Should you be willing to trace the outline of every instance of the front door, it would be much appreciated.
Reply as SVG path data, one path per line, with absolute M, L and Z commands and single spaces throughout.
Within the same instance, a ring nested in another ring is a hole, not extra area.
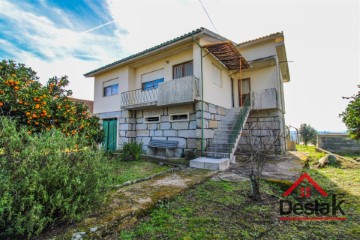
M 244 79 L 240 79 L 238 83 L 239 91 L 239 106 L 243 106 L 244 103 L 247 96 L 251 97 L 250 96 L 251 91 L 250 82 L 250 78 L 246 78 Z
M 117 119 L 115 118 L 111 119 L 103 119 L 103 127 L 105 135 L 104 140 L 104 149 L 107 151 L 112 151 L 116 150 L 117 140 Z

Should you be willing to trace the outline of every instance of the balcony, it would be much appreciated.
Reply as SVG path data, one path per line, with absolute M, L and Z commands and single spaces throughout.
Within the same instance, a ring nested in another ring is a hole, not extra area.
M 280 108 L 277 90 L 274 88 L 267 88 L 269 89 L 264 89 L 259 91 L 253 92 L 252 91 L 251 103 L 252 109 L 255 110 L 275 109 L 279 109 Z
M 199 90 L 199 79 L 193 76 L 188 76 L 181 78 L 172 80 L 159 84 L 159 88 L 143 91 L 145 90 L 139 89 L 133 90 L 125 92 L 121 94 L 121 109 L 133 109 L 145 107 L 150 106 L 165 106 L 192 102 L 200 97 Z

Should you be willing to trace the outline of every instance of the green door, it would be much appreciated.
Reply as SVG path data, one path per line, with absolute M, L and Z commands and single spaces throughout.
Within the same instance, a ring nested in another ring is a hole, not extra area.
M 114 119 L 103 119 L 103 127 L 105 134 L 104 142 L 104 146 L 105 150 L 109 151 L 113 151 L 116 150 L 117 136 L 116 131 L 117 133 L 117 120 L 116 118 Z

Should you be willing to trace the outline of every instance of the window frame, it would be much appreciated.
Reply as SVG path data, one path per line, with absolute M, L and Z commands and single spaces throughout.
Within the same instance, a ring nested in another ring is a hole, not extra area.
M 173 79 L 177 79 L 189 76 L 193 76 L 194 75 L 194 71 L 193 66 L 194 68 L 193 60 L 191 60 L 189 61 L 183 62 L 172 66 L 172 73 Z M 175 67 L 179 67 L 177 66 L 182 66 L 181 72 L 182 71 L 181 77 L 175 78 L 175 70 L 174 72 Z M 191 73 L 190 75 L 184 75 L 186 71 L 185 70 L 185 65 L 187 64 L 190 63 L 192 64 L 192 68 Z
M 160 79 L 156 79 L 151 81 L 143 82 L 142 85 L 142 91 L 146 91 L 156 89 L 159 87 L 159 84 L 164 82 L 164 78 L 158 78 Z M 149 88 L 145 88 L 145 85 L 148 84 L 151 83 L 153 84 L 153 86 Z M 156 82 L 156 86 L 155 84 Z
M 189 112 L 184 112 L 186 113 L 177 113 L 169 114 L 169 122 L 178 122 L 185 121 L 189 121 Z M 188 117 L 185 119 L 178 119 L 174 120 L 173 117 L 177 115 L 185 115 Z
M 110 86 L 103 87 L 103 97 L 108 97 L 116 95 L 120 94 L 119 93 L 119 85 L 117 82 L 116 84 L 108 85 Z M 107 95 L 107 89 L 110 89 L 110 95 Z M 114 88 L 116 85 L 116 91 L 115 93 L 115 88 Z
M 160 115 L 150 115 L 148 116 L 144 116 L 144 123 L 159 123 L 161 118 L 160 119 Z M 150 121 L 146 120 L 149 118 L 158 118 L 158 120 L 156 121 Z

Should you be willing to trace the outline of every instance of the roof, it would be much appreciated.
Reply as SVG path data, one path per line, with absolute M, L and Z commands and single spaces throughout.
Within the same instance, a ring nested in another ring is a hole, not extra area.
M 250 66 L 245 59 L 236 48 L 231 41 L 227 41 L 225 42 L 224 42 L 213 44 L 204 45 L 203 47 L 209 51 L 212 54 L 230 70 L 236 70 L 249 68 Z
M 93 115 L 93 111 L 94 101 L 82 99 L 78 99 L 70 97 L 69 99 L 74 102 L 82 103 L 83 104 L 87 106 L 89 111 L 91 114 L 92 115 Z
M 283 32 L 278 32 L 274 33 L 267 35 L 257 38 L 250 40 L 248 40 L 238 44 L 237 46 L 243 47 L 243 46 L 266 40 L 275 38 L 283 36 Z
M 239 69 L 240 62 L 239 61 L 241 58 L 242 68 L 248 68 L 249 66 L 244 57 L 239 53 L 237 54 L 241 55 L 236 57 L 237 53 L 234 53 L 235 47 L 243 47 L 247 45 L 266 40 L 283 36 L 283 32 L 278 32 L 271 34 L 258 38 L 252 40 L 246 41 L 236 45 L 236 44 L 221 36 L 205 28 L 202 27 L 197 29 L 165 42 L 132 55 L 101 67 L 84 74 L 85 77 L 92 77 L 99 73 L 103 72 L 140 57 L 148 53 L 150 53 L 178 42 L 185 39 L 201 33 L 206 33 L 211 36 L 219 40 L 223 41 L 222 45 L 215 46 L 211 47 L 208 45 L 203 46 L 210 52 L 220 61 L 231 70 L 235 69 Z M 227 53 L 227 54 L 231 54 L 230 58 L 234 58 L 229 60 L 226 56 L 221 56 L 215 53 L 217 48 L 225 48 Z M 229 53 L 233 52 L 232 54 Z
M 179 41 L 194 35 L 200 33 L 206 29 L 202 27 L 185 34 L 168 41 L 165 42 L 137 53 L 109 64 L 84 74 L 85 77 L 89 77 L 94 74 L 101 71 L 119 64 L 130 60 L 142 55 L 149 53 L 163 47 L 167 46 L 171 44 Z

